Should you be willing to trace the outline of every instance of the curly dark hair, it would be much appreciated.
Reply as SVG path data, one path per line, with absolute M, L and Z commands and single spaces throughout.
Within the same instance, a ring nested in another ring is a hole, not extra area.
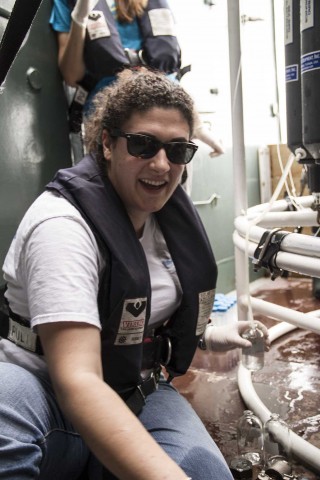
M 143 67 L 138 70 L 125 69 L 117 75 L 117 80 L 112 85 L 105 88 L 94 97 L 93 104 L 93 109 L 85 121 L 85 144 L 86 148 L 89 153 L 94 153 L 99 163 L 103 159 L 102 140 L 102 133 L 104 129 L 109 132 L 115 128 L 121 129 L 124 122 L 128 120 L 133 113 L 138 112 L 144 112 L 156 107 L 178 109 L 187 122 L 189 126 L 191 136 L 193 132 L 193 101 L 187 92 L 176 82 L 171 81 L 163 73 L 155 71 Z

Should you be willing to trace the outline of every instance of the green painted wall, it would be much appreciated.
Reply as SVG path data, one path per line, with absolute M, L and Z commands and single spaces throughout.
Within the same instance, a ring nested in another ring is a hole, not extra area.
M 206 148 L 200 146 L 194 161 L 193 185 L 191 197 L 193 201 L 208 200 L 214 192 L 221 198 L 209 205 L 198 205 L 197 209 L 205 226 L 218 266 L 218 276 L 217 291 L 226 293 L 235 289 L 235 277 L 234 248 L 232 238 L 234 227 L 234 189 L 232 149 L 227 149 L 224 155 L 214 158 L 208 156 Z M 248 206 L 260 204 L 258 161 L 258 147 L 246 147 L 246 166 L 248 197 Z M 250 267 L 251 279 L 258 278 L 259 274 L 254 273 Z

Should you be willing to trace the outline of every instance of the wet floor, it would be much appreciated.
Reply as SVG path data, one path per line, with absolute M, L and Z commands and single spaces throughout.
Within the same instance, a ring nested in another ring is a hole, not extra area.
M 263 402 L 270 411 L 280 414 L 294 432 L 320 449 L 320 336 L 311 332 L 297 329 L 274 341 L 269 352 L 265 354 L 265 367 L 252 375 L 254 388 Z M 240 395 L 237 382 L 237 375 L 239 360 L 239 350 L 221 354 L 198 351 L 188 373 L 183 377 L 176 379 L 174 383 L 181 392 L 191 403 L 203 421 L 228 462 L 237 454 L 236 427 L 239 418 L 246 407 Z M 274 281 L 267 279 L 256 281 L 255 297 L 303 312 L 320 309 L 320 301 L 314 297 L 312 279 L 297 277 L 286 278 L 278 278 Z M 294 462 L 294 472 L 300 480 L 320 480 L 320 473 L 312 472 L 300 463 Z M 278 322 L 259 315 L 254 317 L 270 327 Z

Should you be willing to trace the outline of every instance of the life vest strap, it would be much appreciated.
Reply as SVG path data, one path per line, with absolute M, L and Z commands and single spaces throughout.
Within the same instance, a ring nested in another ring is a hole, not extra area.
M 11 310 L 8 304 L 7 305 L 8 314 L 2 311 L 0 313 L 0 336 L 12 342 L 26 350 L 39 355 L 43 355 L 43 351 L 40 340 L 39 336 L 35 333 L 34 333 L 30 327 L 30 323 L 25 319 Z
M 138 385 L 137 386 L 125 401 L 127 405 L 131 410 L 134 414 L 138 415 L 141 411 L 144 405 L 145 405 L 146 397 L 151 394 L 155 392 L 158 388 L 158 384 L 160 376 L 160 369 L 157 369 L 145 380 Z

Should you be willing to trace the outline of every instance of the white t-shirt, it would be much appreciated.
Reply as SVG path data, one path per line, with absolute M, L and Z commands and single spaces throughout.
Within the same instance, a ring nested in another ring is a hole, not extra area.
M 12 311 L 29 321 L 34 332 L 39 324 L 62 321 L 71 321 L 88 323 L 101 329 L 97 301 L 99 282 L 105 263 L 93 233 L 76 208 L 58 194 L 51 192 L 44 192 L 32 205 L 24 217 L 13 240 L 3 266 L 4 278 L 8 286 L 6 294 Z M 181 299 L 181 287 L 163 236 L 155 218 L 151 215 L 146 222 L 143 235 L 140 241 L 145 252 L 149 268 L 152 290 L 150 328 L 166 321 L 178 307 Z M 18 364 L 30 369 L 46 370 L 45 359 L 18 346 L 8 340 L 0 339 L 0 361 L 6 361 Z

